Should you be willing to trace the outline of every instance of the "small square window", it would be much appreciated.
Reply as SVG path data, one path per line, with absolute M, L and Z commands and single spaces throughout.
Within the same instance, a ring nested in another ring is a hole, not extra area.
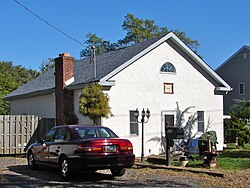
M 164 83 L 164 94 L 174 94 L 174 84 L 172 83 Z

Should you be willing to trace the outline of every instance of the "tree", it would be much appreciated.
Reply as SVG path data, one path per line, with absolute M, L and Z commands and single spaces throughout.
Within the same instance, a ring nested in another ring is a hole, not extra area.
M 38 72 L 34 70 L 25 68 L 20 66 L 15 66 L 11 63 L 13 62 L 8 62 L 0 61 L 0 109 L 0 114 L 3 115 L 9 114 L 9 102 L 4 100 L 3 98 L 8 94 L 16 89 L 22 85 L 35 78 L 38 76 Z
M 94 46 L 95 46 L 96 50 L 96 54 L 102 54 L 115 49 L 117 48 L 117 44 L 116 43 L 112 43 L 109 41 L 104 40 L 104 39 L 99 37 L 95 34 L 88 33 L 86 36 L 87 40 L 83 43 L 87 45 L 87 47 L 80 52 L 80 57 L 83 58 L 91 56 L 92 52 L 91 51 L 91 47 Z
M 153 37 L 165 34 L 169 32 L 169 30 L 165 27 L 160 28 L 158 25 L 155 25 L 155 21 L 153 20 L 145 20 L 137 18 L 133 15 L 131 14 L 127 14 L 123 23 L 122 28 L 127 32 L 125 37 L 121 40 L 119 40 L 119 43 L 122 44 L 129 45 L 145 41 L 146 40 L 153 38 Z
M 40 74 L 42 74 L 51 68 L 54 68 L 55 66 L 55 62 L 54 58 L 49 58 L 49 57 L 45 60 L 44 60 L 39 68 L 40 70 Z
M 229 141 L 230 142 L 236 142 L 236 138 L 238 138 L 238 142 L 239 146 L 243 146 L 250 141 L 250 131 L 248 127 L 249 126 L 250 114 L 250 100 L 246 100 L 245 99 L 241 100 L 235 100 L 233 105 L 231 106 L 229 114 L 230 114 L 231 118 L 231 119 L 226 121 L 225 124 L 225 140 Z
M 111 111 L 109 105 L 109 99 L 107 95 L 108 94 L 104 94 L 101 87 L 98 83 L 94 83 L 84 88 L 80 96 L 80 103 L 79 107 L 80 113 L 84 115 L 84 116 L 88 116 L 89 118 L 93 120 L 94 125 L 97 125 L 98 121 L 102 117 L 108 118 L 111 114 L 112 116 Z
M 86 39 L 84 43 L 85 43 L 87 47 L 80 52 L 81 59 L 82 58 L 87 57 L 91 55 L 91 47 L 94 46 L 96 47 L 96 54 L 100 54 L 116 49 L 120 47 L 129 46 L 137 43 L 142 42 L 155 37 L 158 36 L 166 34 L 170 31 L 167 27 L 160 27 L 156 25 L 154 20 L 149 20 L 147 19 L 145 20 L 137 18 L 132 14 L 127 14 L 124 21 L 122 25 L 122 29 L 127 33 L 123 39 L 118 40 L 118 42 L 114 43 L 107 41 L 102 38 L 98 37 L 96 34 L 92 34 L 90 33 L 86 35 L 87 41 Z M 185 32 L 177 30 L 172 31 L 186 44 L 193 50 L 195 51 L 198 49 L 199 45 L 198 41 L 187 37 Z
M 124 39 L 118 41 L 119 44 L 128 45 L 135 44 L 141 42 L 143 42 L 154 37 L 166 34 L 170 31 L 167 27 L 160 27 L 156 25 L 154 20 L 149 20 L 147 19 L 145 20 L 137 18 L 132 14 L 127 14 L 123 23 L 122 28 L 127 32 L 125 37 L 124 38 Z M 194 40 L 186 36 L 185 32 L 177 30 L 172 31 L 185 43 L 193 50 L 197 50 L 199 46 L 198 40 Z

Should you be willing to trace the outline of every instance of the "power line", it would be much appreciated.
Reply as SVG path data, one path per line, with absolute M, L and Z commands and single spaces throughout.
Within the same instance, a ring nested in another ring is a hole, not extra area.
M 65 32 L 58 28 L 53 25 L 38 15 L 22 4 L 16 0 L 14 0 L 17 4 L 23 8 L 36 17 L 47 24 L 48 25 L 56 30 L 65 36 L 74 41 L 80 45 L 84 47 L 85 47 L 83 44 L 76 39 L 65 33 Z

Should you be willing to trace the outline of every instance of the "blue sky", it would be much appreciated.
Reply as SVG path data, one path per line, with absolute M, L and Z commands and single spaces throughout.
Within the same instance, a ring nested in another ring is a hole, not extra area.
M 121 26 L 127 13 L 131 13 L 139 18 L 153 20 L 161 27 L 167 27 L 171 30 L 178 29 L 185 32 L 190 38 L 198 40 L 200 44 L 198 51 L 208 65 L 215 69 L 240 48 L 244 45 L 250 45 L 250 26 L 249 22 L 250 14 L 250 1 L 244 0 L 171 0 L 98 0 L 17 0 L 34 12 L 69 35 L 84 43 L 86 33 L 95 33 L 100 37 L 113 42 L 123 38 L 126 35 Z M 1 0 L 0 5 L 1 9 L 0 14 L 1 21 L 0 34 L 0 60 L 11 61 L 16 65 L 21 65 L 27 68 L 38 69 L 42 62 L 49 57 L 53 58 L 58 56 L 59 53 L 68 52 L 74 57 L 78 59 L 80 51 L 83 47 L 63 35 L 39 20 L 17 4 L 14 0 Z

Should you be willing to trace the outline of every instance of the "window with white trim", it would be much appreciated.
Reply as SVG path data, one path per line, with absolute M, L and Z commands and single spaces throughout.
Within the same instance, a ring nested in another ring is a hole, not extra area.
M 198 120 L 197 118 L 198 122 L 198 132 L 204 133 L 204 111 L 197 111 L 197 114 L 198 118 L 197 116 Z
M 135 112 L 137 111 L 133 110 L 135 111 L 130 111 L 130 135 L 139 135 L 138 124 L 137 120 L 135 116 Z
M 245 95 L 245 83 L 244 82 L 240 82 L 239 85 L 239 95 Z
M 176 73 L 176 70 L 173 64 L 169 62 L 164 63 L 161 67 L 160 72 L 163 73 Z

